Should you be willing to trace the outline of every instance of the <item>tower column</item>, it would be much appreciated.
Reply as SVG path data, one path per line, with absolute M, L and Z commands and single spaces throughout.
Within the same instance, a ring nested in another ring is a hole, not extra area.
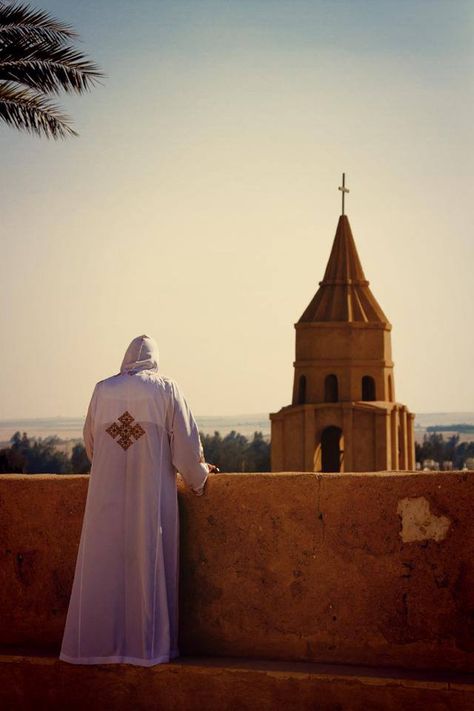
M 414 414 L 408 412 L 407 423 L 407 431 L 408 453 L 408 469 L 413 472 L 416 468 L 415 453 L 414 430 Z
M 390 435 L 390 427 L 389 414 L 385 412 L 377 415 L 375 419 L 375 434 L 374 438 L 375 454 L 375 471 L 384 471 L 388 469 L 390 458 L 391 460 Z
M 393 469 L 392 463 L 393 457 L 392 447 L 391 440 L 391 414 L 388 410 L 386 411 L 385 424 L 386 452 L 387 458 L 386 462 L 386 466 L 387 470 Z
M 402 407 L 400 414 L 401 418 L 400 427 L 400 437 L 401 435 L 400 450 L 401 455 L 400 460 L 400 470 L 408 470 L 408 463 L 407 432 L 407 412 L 405 407 Z
M 397 471 L 399 470 L 399 453 L 398 430 L 398 409 L 395 405 L 392 410 L 391 415 L 391 439 L 392 461 L 392 470 Z

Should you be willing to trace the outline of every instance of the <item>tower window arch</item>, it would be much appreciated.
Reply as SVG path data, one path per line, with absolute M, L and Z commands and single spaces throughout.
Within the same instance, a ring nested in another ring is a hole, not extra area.
M 326 472 L 341 472 L 343 469 L 344 443 L 343 433 L 340 427 L 334 426 L 328 426 L 323 431 L 321 437 L 321 471 Z
M 307 384 L 306 377 L 305 375 L 301 375 L 299 378 L 298 385 L 298 401 L 297 399 L 298 404 L 305 404 L 306 402 L 306 388 Z
M 392 377 L 389 373 L 388 378 L 388 398 L 389 402 L 393 402 L 393 388 Z
M 338 391 L 338 377 L 334 374 L 330 374 L 325 377 L 324 392 L 324 398 L 325 402 L 338 402 L 339 398 Z
M 376 401 L 376 392 L 375 381 L 373 377 L 367 375 L 362 377 L 362 401 Z

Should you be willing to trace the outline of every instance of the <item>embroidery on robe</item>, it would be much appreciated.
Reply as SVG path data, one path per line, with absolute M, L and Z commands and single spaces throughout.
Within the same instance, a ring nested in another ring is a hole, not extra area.
M 118 419 L 121 424 L 115 422 L 105 430 L 114 440 L 118 437 L 116 441 L 125 451 L 137 440 L 145 434 L 145 431 L 141 425 L 137 423 L 133 424 L 135 418 L 126 410 Z

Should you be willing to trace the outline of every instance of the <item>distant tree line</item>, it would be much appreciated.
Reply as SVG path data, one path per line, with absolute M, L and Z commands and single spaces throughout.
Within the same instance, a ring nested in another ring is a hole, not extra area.
M 239 433 L 232 431 L 224 437 L 217 431 L 212 435 L 201 435 L 202 442 L 206 461 L 216 465 L 222 472 L 261 472 L 270 471 L 270 442 L 264 438 L 262 432 L 254 432 L 251 440 Z
M 89 473 L 90 465 L 82 442 L 75 443 L 69 455 L 60 448 L 61 440 L 56 436 L 44 438 L 33 438 L 24 433 L 16 432 L 10 440 L 10 446 L 0 450 L 0 473 L 43 473 L 74 474 Z M 223 437 L 219 432 L 209 435 L 201 435 L 205 460 L 219 467 L 222 472 L 261 472 L 270 471 L 270 443 L 261 432 L 255 432 L 251 439 L 233 430 Z M 454 469 L 462 469 L 465 464 L 472 468 L 471 464 L 474 459 L 474 442 L 459 442 L 459 435 L 454 435 L 444 440 L 443 434 L 436 432 L 425 434 L 422 443 L 415 443 L 416 461 L 422 463 L 426 460 L 434 460 L 442 469 L 443 462 L 451 461 Z
M 463 423 L 465 424 L 440 425 L 435 425 L 426 427 L 427 432 L 445 432 L 468 433 L 474 433 L 474 424 L 469 424 Z
M 416 461 L 422 463 L 424 460 L 431 459 L 438 463 L 442 467 L 443 462 L 448 461 L 453 462 L 453 469 L 462 469 L 466 462 L 474 458 L 474 441 L 459 443 L 459 435 L 454 435 L 445 440 L 442 434 L 437 432 L 432 432 L 429 434 L 425 434 L 421 444 L 417 443 L 415 445 Z
M 10 446 L 0 450 L 0 473 L 27 473 L 32 474 L 41 473 L 74 474 L 89 473 L 90 465 L 83 443 L 78 441 L 73 447 L 70 455 L 60 449 L 61 441 L 57 436 L 42 438 L 33 438 L 24 433 L 16 432 L 10 440 Z M 270 470 L 270 443 L 265 440 L 261 432 L 255 432 L 251 440 L 234 431 L 223 437 L 217 431 L 212 435 L 201 435 L 206 461 L 218 466 L 222 472 L 258 472 Z
M 25 433 L 16 432 L 10 440 L 10 447 L 0 450 L 0 473 L 56 473 L 60 474 L 77 473 L 86 473 L 91 469 L 84 446 L 80 441 L 73 446 L 70 456 L 60 449 L 61 441 L 59 437 L 55 436 L 44 438 L 31 438 Z

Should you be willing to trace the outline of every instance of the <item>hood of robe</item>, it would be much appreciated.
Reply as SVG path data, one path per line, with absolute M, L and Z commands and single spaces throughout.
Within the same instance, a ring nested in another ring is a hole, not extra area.
M 146 335 L 142 335 L 133 339 L 126 351 L 120 370 L 121 373 L 128 373 L 137 372 L 143 370 L 158 370 L 159 354 L 156 342 L 150 337 Z

